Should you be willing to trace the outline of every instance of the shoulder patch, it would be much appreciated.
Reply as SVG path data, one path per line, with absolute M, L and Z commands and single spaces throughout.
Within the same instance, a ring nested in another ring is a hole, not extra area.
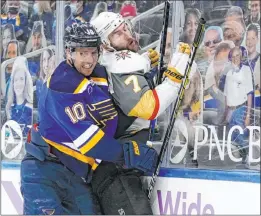
M 150 69 L 150 63 L 148 59 L 141 55 L 127 50 L 123 50 L 123 51 L 112 52 L 106 53 L 103 54 L 101 64 L 105 66 L 108 73 L 117 73 L 119 74 L 130 73 L 138 71 L 142 71 L 145 73 L 149 71 Z
M 116 58 L 117 61 L 121 59 L 124 60 L 127 58 L 131 58 L 131 54 L 130 51 L 121 51 L 119 52 L 118 52 L 115 54 Z

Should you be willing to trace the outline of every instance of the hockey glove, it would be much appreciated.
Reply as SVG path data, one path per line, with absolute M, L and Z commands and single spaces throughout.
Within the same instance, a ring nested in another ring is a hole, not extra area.
M 171 80 L 176 83 L 181 83 L 184 76 L 189 57 L 191 50 L 189 45 L 185 43 L 179 43 L 176 50 L 177 50 L 173 55 L 170 63 L 168 66 L 167 70 L 164 72 L 164 76 L 168 77 Z M 189 78 L 191 78 L 195 73 L 196 69 L 196 65 L 193 61 L 192 69 L 191 67 L 191 72 Z
M 156 50 L 150 49 L 148 51 L 148 56 L 151 62 L 151 68 L 153 68 L 157 66 L 158 66 L 159 62 L 159 58 L 160 56 L 159 54 Z
M 128 168 L 135 168 L 140 170 L 146 173 L 153 173 L 156 167 L 156 164 L 158 155 L 155 149 L 152 148 L 144 144 L 139 144 L 135 141 L 132 141 L 124 143 L 123 148 L 124 153 L 125 165 Z
M 44 141 L 39 132 L 36 128 L 32 127 L 31 131 L 29 131 L 27 142 L 25 144 L 25 148 L 26 152 L 41 161 L 44 161 L 47 155 L 48 157 L 49 153 L 49 145 Z

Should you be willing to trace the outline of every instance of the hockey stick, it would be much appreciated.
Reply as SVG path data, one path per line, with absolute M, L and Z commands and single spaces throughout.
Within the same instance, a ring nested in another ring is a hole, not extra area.
M 164 12 L 163 27 L 161 35 L 160 54 L 160 59 L 158 67 L 158 69 L 154 70 L 153 74 L 149 74 L 151 75 L 151 82 L 153 83 L 153 87 L 155 87 L 155 85 L 153 81 L 153 77 L 156 75 L 157 75 L 156 80 L 156 84 L 158 85 L 161 83 L 162 77 L 164 70 L 163 65 L 164 67 L 164 57 L 166 45 L 167 32 L 168 26 L 169 16 L 170 2 L 171 1 L 167 0 L 165 2 L 164 8 Z M 149 134 L 149 141 L 151 141 L 153 140 L 154 132 L 156 121 L 156 119 L 152 119 L 150 123 Z
M 167 33 L 169 17 L 170 1 L 168 0 L 165 1 L 164 12 L 163 26 L 161 38 L 160 51 L 160 59 L 158 68 L 158 72 L 156 82 L 157 86 L 158 85 L 162 82 L 162 78 L 164 70 L 163 66 L 164 64 L 164 58 L 166 45 Z
M 199 25 L 195 36 L 192 48 L 186 68 L 184 75 L 183 81 L 182 82 L 178 93 L 178 97 L 176 101 L 173 109 L 171 115 L 170 122 L 167 128 L 166 134 L 165 134 L 163 142 L 156 166 L 156 169 L 153 174 L 148 189 L 148 198 L 150 199 L 152 194 L 161 165 L 168 145 L 175 122 L 179 109 L 181 102 L 183 98 L 186 85 L 188 84 L 189 78 L 190 73 L 192 66 L 196 53 L 198 47 L 203 33 L 205 28 L 204 27 L 206 22 L 202 17 L 199 21 Z

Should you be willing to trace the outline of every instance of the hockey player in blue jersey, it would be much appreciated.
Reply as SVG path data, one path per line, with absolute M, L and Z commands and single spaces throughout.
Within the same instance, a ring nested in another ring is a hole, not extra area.
M 33 127 L 26 144 L 27 153 L 21 164 L 21 190 L 24 200 L 24 214 L 34 215 L 45 214 L 59 215 L 64 214 L 80 214 L 89 215 L 101 213 L 91 189 L 90 182 L 99 169 L 99 165 L 102 160 L 115 163 L 123 169 L 136 169 L 146 172 L 154 172 L 157 155 L 156 151 L 146 145 L 132 141 L 121 143 L 113 138 L 117 127 L 118 115 L 108 91 L 107 75 L 105 69 L 97 63 L 99 54 L 100 39 L 93 28 L 88 24 L 84 23 L 80 24 L 76 23 L 65 29 L 66 55 L 66 61 L 62 62 L 55 70 L 53 74 L 43 86 L 39 102 L 39 125 Z M 138 199 L 135 193 L 131 199 Z M 123 194 L 119 194 L 115 191 L 115 197 Z

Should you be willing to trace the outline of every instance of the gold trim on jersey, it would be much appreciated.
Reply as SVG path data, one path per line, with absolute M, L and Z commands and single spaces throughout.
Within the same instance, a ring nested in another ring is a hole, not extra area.
M 104 78 L 91 77 L 91 78 L 94 82 L 95 84 L 100 85 L 108 86 L 108 83 L 106 79 Z
M 93 148 L 95 147 L 97 143 L 101 140 L 104 135 L 104 132 L 102 130 L 98 130 L 98 132 L 85 144 L 79 149 L 82 154 L 86 154 L 88 152 Z
M 86 84 L 88 83 L 88 79 L 84 78 L 83 80 L 78 86 L 73 93 L 74 94 L 76 94 L 80 92 L 85 88 L 86 88 Z
M 150 119 L 154 111 L 156 105 L 156 101 L 153 93 L 152 90 L 149 90 L 145 92 L 140 99 L 133 109 L 128 113 L 128 116 L 133 116 L 145 119 Z
M 95 162 L 94 158 L 88 157 L 80 153 L 65 146 L 50 140 L 43 137 L 42 137 L 47 143 L 55 148 L 61 152 L 62 152 L 84 163 L 86 163 L 90 165 L 92 168 L 95 163 Z
M 50 84 L 51 76 L 47 79 L 47 88 L 49 88 Z

